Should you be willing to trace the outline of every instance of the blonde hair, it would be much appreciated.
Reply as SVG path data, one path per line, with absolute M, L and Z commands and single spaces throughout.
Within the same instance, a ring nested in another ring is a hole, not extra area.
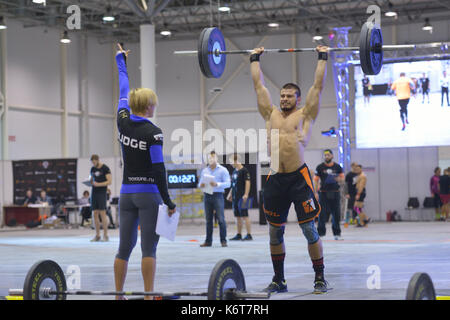
M 149 105 L 153 106 L 157 105 L 158 101 L 157 95 L 153 90 L 146 88 L 139 88 L 130 90 L 129 95 L 129 105 L 131 109 L 134 114 L 140 114 L 145 113 Z

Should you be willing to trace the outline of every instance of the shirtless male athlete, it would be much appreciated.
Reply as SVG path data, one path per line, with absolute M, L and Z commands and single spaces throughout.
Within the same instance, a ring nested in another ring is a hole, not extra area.
M 284 261 L 285 257 L 284 234 L 285 225 L 291 203 L 295 206 L 298 222 L 308 243 L 308 251 L 315 271 L 314 292 L 318 294 L 327 292 L 327 283 L 324 277 L 324 269 L 322 243 L 313 220 L 320 214 L 320 205 L 314 194 L 314 189 L 309 170 L 304 161 L 304 150 L 310 138 L 312 126 L 319 112 L 320 98 L 324 85 L 328 47 L 324 46 L 317 46 L 318 62 L 315 74 L 314 82 L 307 95 L 305 107 L 300 108 L 301 92 L 297 84 L 289 83 L 284 85 L 280 92 L 280 109 L 273 105 L 270 94 L 264 83 L 264 79 L 260 66 L 259 60 L 264 51 L 263 47 L 253 49 L 250 58 L 250 65 L 252 78 L 257 97 L 258 110 L 265 121 L 269 138 L 273 129 L 278 131 L 278 141 L 269 141 L 269 148 L 271 156 L 271 173 L 268 177 L 263 194 L 263 206 L 269 226 L 270 250 L 274 273 L 273 281 L 264 290 L 268 292 L 287 292 L 287 285 L 284 275 Z
M 364 204 L 364 200 L 366 196 L 366 189 L 367 177 L 362 170 L 362 165 L 358 164 L 355 168 L 356 178 L 356 192 L 355 200 L 354 209 L 357 213 L 357 218 L 358 222 L 357 227 L 362 227 L 366 226 L 371 221 L 363 211 Z

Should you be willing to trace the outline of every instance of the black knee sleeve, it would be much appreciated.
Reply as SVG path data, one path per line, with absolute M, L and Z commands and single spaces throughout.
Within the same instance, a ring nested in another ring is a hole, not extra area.
M 284 241 L 284 234 L 285 226 L 275 226 L 271 224 L 270 224 L 269 228 L 270 244 L 270 245 L 274 245 L 273 246 L 282 244 Z

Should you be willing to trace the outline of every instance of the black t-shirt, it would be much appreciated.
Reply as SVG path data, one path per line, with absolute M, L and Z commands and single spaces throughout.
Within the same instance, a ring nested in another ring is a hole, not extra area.
M 243 167 L 239 170 L 235 169 L 232 174 L 231 176 L 231 180 L 232 196 L 234 201 L 238 201 L 244 195 L 245 191 L 245 182 L 251 180 L 249 171 L 244 167 Z
M 449 190 L 450 178 L 448 175 L 442 175 L 444 176 L 440 176 L 439 182 L 440 188 L 440 194 L 447 195 L 445 194 L 449 194 Z
M 106 182 L 107 180 L 106 175 L 111 173 L 109 167 L 104 164 L 99 168 L 93 167 L 92 166 L 90 173 L 91 176 L 95 182 L 100 182 L 98 183 Z M 100 193 L 105 192 L 106 194 L 107 188 L 107 187 L 92 187 L 92 193 Z
M 32 198 L 25 197 L 25 198 L 22 204 L 25 205 L 32 204 L 36 204 L 37 200 L 37 199 L 34 195 L 32 196 L 30 197 Z
M 321 185 L 320 190 L 324 192 L 327 191 L 332 191 L 334 192 L 339 191 L 339 183 L 334 179 L 342 173 L 343 173 L 342 167 L 338 163 L 333 163 L 333 165 L 329 166 L 324 163 L 317 166 L 315 174 L 317 176 L 320 178 Z
M 420 78 L 420 81 L 422 89 L 428 89 L 429 85 L 429 79 L 427 78 Z
M 356 185 L 357 174 L 353 172 L 349 172 L 345 177 L 345 181 L 347 185 L 347 190 L 348 194 L 352 196 L 356 195 L 357 192 Z
M 369 90 L 369 79 L 362 79 L 363 89 L 365 90 Z

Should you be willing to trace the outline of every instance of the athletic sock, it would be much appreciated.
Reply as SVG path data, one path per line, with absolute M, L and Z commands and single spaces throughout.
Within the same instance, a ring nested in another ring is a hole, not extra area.
M 311 259 L 313 265 L 313 269 L 315 272 L 315 280 L 324 280 L 324 266 L 323 257 L 315 260 Z
M 285 253 L 281 253 L 283 254 L 271 254 L 271 257 L 274 271 L 275 275 L 274 276 L 273 281 L 278 283 L 284 280 L 284 267 Z

